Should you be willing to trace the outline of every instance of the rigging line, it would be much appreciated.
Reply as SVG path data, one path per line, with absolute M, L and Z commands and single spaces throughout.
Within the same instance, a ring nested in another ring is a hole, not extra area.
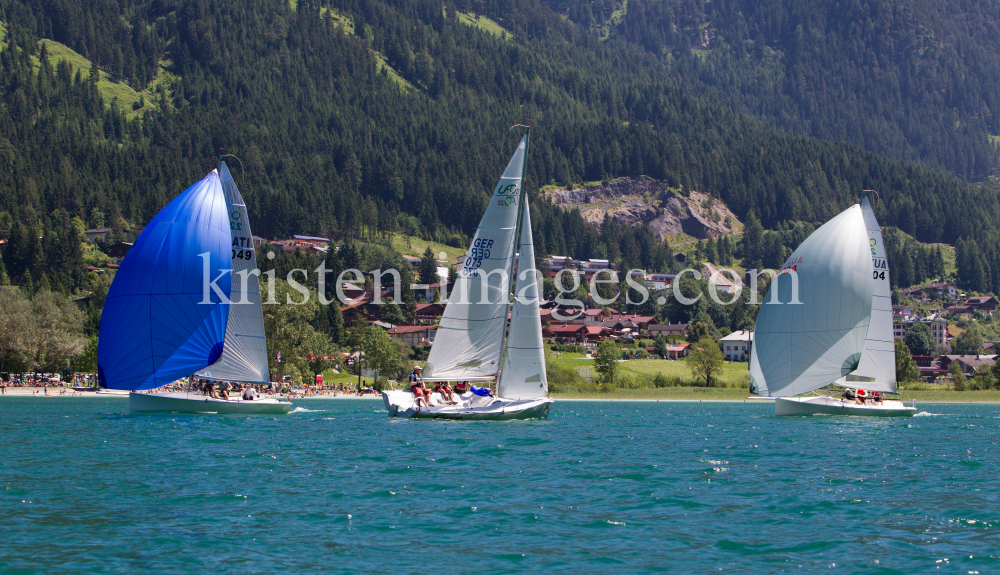
M 240 158 L 234 154 L 220 154 L 219 158 L 221 162 L 223 157 L 231 157 L 237 159 L 241 167 L 242 182 L 245 187 L 245 169 Z M 221 152 L 221 148 L 220 151 Z

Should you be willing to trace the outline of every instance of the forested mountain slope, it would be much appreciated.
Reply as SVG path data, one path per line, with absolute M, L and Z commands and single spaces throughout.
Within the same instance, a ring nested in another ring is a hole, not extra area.
M 681 0 L 543 0 L 598 36 L 607 36 L 609 42 L 639 45 L 665 62 L 687 82 L 717 89 L 720 96 L 731 97 L 742 107 L 780 127 L 825 139 L 852 143 L 887 156 L 919 162 L 977 181 L 998 172 L 1000 153 L 994 143 L 1000 131 L 1000 6 L 997 2 L 913 0 L 872 1 L 840 0 L 717 0 L 709 2 Z
M 880 218 L 925 242 L 973 238 L 992 253 L 1000 214 L 997 190 L 842 144 L 786 133 L 733 106 L 730 102 L 678 80 L 673 66 L 639 44 L 603 41 L 534 0 L 514 0 L 459 6 L 426 0 L 299 0 L 295 6 L 274 0 L 129 0 L 90 2 L 75 0 L 0 0 L 0 17 L 8 30 L 0 56 L 0 213 L 11 225 L 12 244 L 3 257 L 12 274 L 37 273 L 50 243 L 71 232 L 73 216 L 88 225 L 141 226 L 166 202 L 213 167 L 220 149 L 241 157 L 245 173 L 244 190 L 256 233 L 271 237 L 298 232 L 348 238 L 401 230 L 442 240 L 471 232 L 516 139 L 507 129 L 519 121 L 533 126 L 527 188 L 628 176 L 646 176 L 721 198 L 741 219 L 752 210 L 768 228 L 789 221 L 821 222 L 853 202 L 863 187 L 881 191 Z M 653 269 L 663 267 L 669 254 L 647 228 L 599 230 L 576 213 L 535 201 L 538 252 L 608 258 Z M 115 79 L 153 95 L 154 101 L 137 111 L 103 99 L 94 79 L 48 56 L 37 40 L 51 37 L 97 63 Z M 504 29 L 473 27 L 463 11 L 480 11 Z M 149 88 L 162 69 L 174 79 Z

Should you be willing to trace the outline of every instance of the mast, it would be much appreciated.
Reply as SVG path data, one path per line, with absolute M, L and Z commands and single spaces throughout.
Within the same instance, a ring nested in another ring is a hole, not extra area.
M 520 202 L 514 236 L 514 249 L 508 271 L 508 289 L 505 295 L 508 299 L 505 314 L 505 323 L 501 338 L 501 351 L 499 368 L 496 375 L 496 384 L 498 388 L 502 374 L 504 362 L 507 350 L 507 340 L 509 333 L 509 324 L 506 317 L 512 308 L 512 303 L 510 299 L 510 285 L 517 289 L 513 271 L 515 259 L 513 255 L 521 249 L 520 240 L 521 225 L 523 220 L 523 205 L 526 192 L 525 182 L 526 178 L 526 161 L 528 153 L 530 138 L 530 126 L 522 126 L 526 128 L 524 154 L 522 158 L 521 187 Z M 516 299 L 516 291 L 513 295 Z M 518 269 L 519 273 L 524 270 Z M 514 127 L 523 125 L 518 124 Z

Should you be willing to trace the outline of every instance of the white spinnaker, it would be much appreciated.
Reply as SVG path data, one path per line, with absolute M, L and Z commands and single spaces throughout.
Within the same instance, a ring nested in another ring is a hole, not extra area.
M 896 379 L 895 350 L 892 320 L 892 309 L 889 271 L 881 229 L 874 214 L 868 197 L 865 197 L 861 204 L 870 246 L 870 252 L 873 264 L 873 298 L 871 318 L 863 352 L 858 369 L 835 383 L 843 386 L 858 387 L 868 390 L 891 392 L 896 392 L 897 386 Z
M 228 381 L 255 383 L 266 383 L 269 379 L 267 353 L 258 276 L 247 272 L 257 270 L 256 256 L 246 208 L 242 197 L 225 163 L 220 160 L 219 173 L 229 214 L 232 244 L 232 290 L 223 351 L 218 362 L 195 374 L 200 377 Z
M 527 196 L 522 196 L 523 210 L 518 268 L 518 275 L 516 279 L 512 314 L 503 366 L 497 392 L 500 397 L 512 399 L 530 399 L 546 397 L 548 392 L 540 314 L 538 284 L 538 271 L 535 266 L 533 242 Z
M 762 303 L 756 320 L 750 370 L 752 391 L 761 395 L 786 396 L 801 394 L 826 386 L 856 369 L 863 350 L 871 316 L 873 293 L 871 282 L 873 269 L 868 239 L 860 206 L 856 204 L 832 219 L 809 236 L 790 257 Z M 799 304 L 792 304 L 793 279 L 797 276 Z M 776 289 L 780 304 L 767 304 Z
M 509 276 L 513 257 L 518 211 L 520 205 L 523 162 L 527 141 L 526 136 L 521 141 L 498 183 L 477 230 L 442 317 L 424 371 L 424 379 L 446 380 L 483 379 L 494 376 L 498 372 L 509 303 Z

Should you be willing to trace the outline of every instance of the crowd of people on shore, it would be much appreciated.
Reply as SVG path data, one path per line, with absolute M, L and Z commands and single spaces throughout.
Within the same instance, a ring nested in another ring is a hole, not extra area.
M 250 401 L 268 396 L 285 396 L 289 398 L 353 396 L 377 395 L 378 391 L 368 382 L 359 386 L 354 383 L 322 383 L 319 377 L 316 382 L 295 386 L 289 376 L 268 384 L 245 384 L 201 379 L 191 376 L 174 382 L 152 391 L 161 392 L 193 392 L 220 399 L 233 399 L 238 398 Z M 63 395 L 77 396 L 86 394 L 87 388 L 91 391 L 98 389 L 97 375 L 77 373 L 67 378 L 53 374 L 4 374 L 0 379 L 0 395 L 6 395 L 8 388 L 38 388 L 31 394 L 44 396 Z

